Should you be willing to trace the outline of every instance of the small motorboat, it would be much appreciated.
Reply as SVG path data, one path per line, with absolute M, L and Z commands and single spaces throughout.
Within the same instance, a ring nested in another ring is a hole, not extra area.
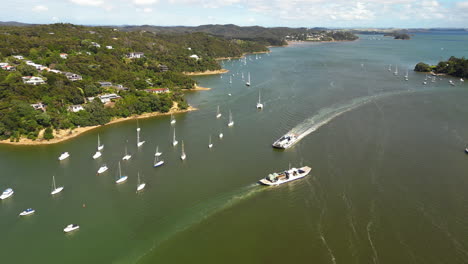
M 36 212 L 35 211 L 35 210 L 31 208 L 29 208 L 25 210 L 18 215 L 23 216 L 25 216 L 30 215 Z
M 64 232 L 66 233 L 71 232 L 75 230 L 79 229 L 79 226 L 77 225 L 71 224 L 69 225 L 64 228 Z

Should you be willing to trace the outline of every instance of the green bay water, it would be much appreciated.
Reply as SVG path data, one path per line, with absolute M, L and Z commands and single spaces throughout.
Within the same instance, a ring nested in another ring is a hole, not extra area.
M 227 74 L 197 78 L 201 86 L 212 87 L 210 91 L 186 93 L 187 101 L 200 110 L 176 115 L 176 124 L 171 126 L 169 116 L 139 120 L 141 138 L 147 142 L 140 148 L 136 147 L 136 121 L 132 120 L 95 129 L 66 142 L 47 146 L 0 146 L 0 189 L 11 187 L 16 191 L 13 197 L 0 202 L 0 255 L 5 263 L 358 263 L 468 263 L 468 157 L 463 152 L 468 140 L 468 86 L 455 78 L 442 77 L 423 86 L 424 75 L 410 71 L 416 63 L 422 61 L 434 64 L 451 56 L 467 56 L 468 34 L 449 32 L 438 34 L 416 34 L 411 41 L 399 41 L 379 36 L 361 36 L 360 41 L 337 43 L 311 43 L 272 49 L 271 54 L 249 55 L 246 60 L 223 61 L 223 67 L 231 71 Z M 310 165 L 314 170 L 304 179 L 270 189 L 255 183 L 269 173 L 286 169 L 290 165 Z M 271 143 L 288 131 L 301 132 L 305 137 L 292 148 L 284 151 L 271 149 Z M 126 145 L 132 157 L 130 161 L 121 161 L 122 173 L 130 177 L 125 184 L 116 185 L 118 162 L 124 155 Z M 152 168 L 157 144 L 166 164 L 159 168 Z M 102 159 L 93 160 L 98 133 L 104 146 Z M 53 198 L 50 194 L 53 174 L 64 191 Z M 81 225 L 80 231 L 64 235 L 63 228 L 70 223 Z M 143 192 L 136 194 L 137 172 L 147 185 Z M 19 213 L 30 206 L 37 212 L 29 217 L 18 217 Z M 180 143 L 183 139 L 188 160 L 180 161 Z M 246 87 L 240 76 L 251 74 L 252 87 Z M 255 109 L 259 90 L 264 104 L 264 110 Z M 70 153 L 70 159 L 60 162 L 56 159 L 64 150 Z M 105 163 L 110 169 L 102 175 L 96 175 L 98 168 Z M 233 116 L 235 127 L 227 128 L 229 109 Z M 179 144 L 176 148 L 171 145 L 174 127 Z M 215 118 L 218 104 L 223 115 L 219 120 Z M 208 148 L 208 136 L 212 134 L 213 148 Z M 409 81 L 404 81 L 405 70 L 409 68 Z M 399 71 L 398 77 L 393 74 L 395 64 Z M 455 81 L 456 86 L 449 86 L 448 79 Z

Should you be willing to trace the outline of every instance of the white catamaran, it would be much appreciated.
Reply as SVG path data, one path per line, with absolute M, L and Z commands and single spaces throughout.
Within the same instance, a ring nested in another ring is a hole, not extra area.
M 128 176 L 122 176 L 121 171 L 121 169 L 120 160 L 118 164 L 119 168 L 119 177 L 116 181 L 117 184 L 125 182 L 127 180 Z
M 61 192 L 62 191 L 64 187 L 62 186 L 57 188 L 56 185 L 55 180 L 55 176 L 53 176 L 52 189 L 51 195 L 54 195 Z

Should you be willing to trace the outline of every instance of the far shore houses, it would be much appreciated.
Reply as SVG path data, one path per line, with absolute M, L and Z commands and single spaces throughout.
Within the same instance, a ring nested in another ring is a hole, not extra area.
M 151 93 L 161 94 L 162 93 L 169 93 L 169 89 L 167 88 L 154 88 L 152 89 L 145 89 L 146 92 Z
M 28 84 L 36 85 L 45 84 L 45 82 L 41 77 L 31 76 L 24 76 L 23 78 L 22 76 L 23 83 Z
M 144 57 L 144 53 L 142 52 L 129 52 L 131 53 L 127 53 L 126 56 L 128 58 L 132 58 L 130 59 L 136 58 L 140 58 Z

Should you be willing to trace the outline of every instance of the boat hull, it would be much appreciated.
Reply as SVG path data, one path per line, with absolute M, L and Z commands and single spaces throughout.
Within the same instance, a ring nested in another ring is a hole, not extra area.
M 303 167 L 296 170 L 298 170 L 304 171 L 296 176 L 292 175 L 291 175 L 285 179 L 280 179 L 276 181 L 271 181 L 266 178 L 260 180 L 259 183 L 269 186 L 276 186 L 282 184 L 300 179 L 306 176 L 310 173 L 311 169 L 310 167 L 306 166 Z M 290 171 L 294 170 L 293 168 L 292 170 L 288 170 Z
M 164 163 L 164 161 L 160 161 L 156 163 L 156 165 L 155 163 L 153 167 L 158 167 L 163 165 Z

